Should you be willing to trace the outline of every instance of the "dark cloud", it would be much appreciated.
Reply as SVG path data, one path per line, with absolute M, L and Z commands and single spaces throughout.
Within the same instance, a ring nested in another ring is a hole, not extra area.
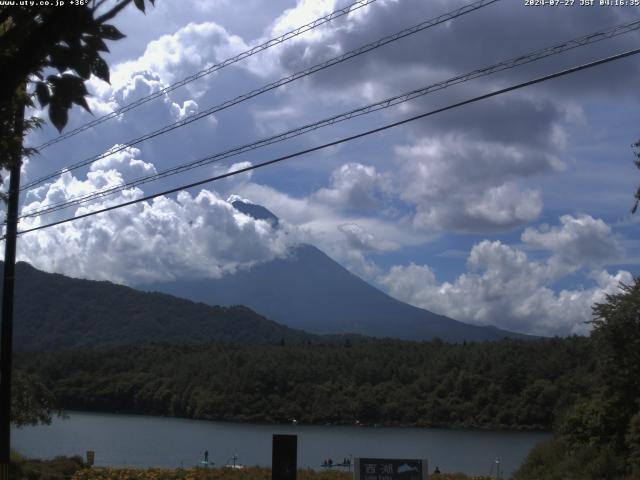
M 340 68 L 340 72 L 316 77 L 326 80 L 337 76 L 344 81 L 360 82 L 368 77 L 373 67 L 379 75 L 381 66 L 393 71 L 415 67 L 461 73 L 577 37 L 636 18 L 637 10 L 632 8 L 588 7 L 543 8 L 526 7 L 519 1 L 505 0 L 440 25 L 428 29 L 365 55 L 359 65 L 349 68 L 354 62 Z M 365 17 L 355 21 L 350 29 L 336 29 L 330 37 L 318 42 L 310 41 L 294 42 L 282 55 L 282 64 L 292 71 L 314 64 L 335 54 L 326 45 L 339 45 L 344 52 L 434 17 L 464 3 L 457 2 L 408 0 L 400 2 L 378 2 L 368 9 Z M 613 41 L 587 47 L 582 54 L 572 53 L 571 57 L 578 60 L 612 49 L 611 44 L 615 42 L 616 50 L 636 47 L 639 34 L 635 33 L 617 38 Z M 577 84 L 582 88 L 595 81 L 585 77 Z M 627 67 L 612 67 L 629 75 L 631 68 Z M 607 88 L 596 81 L 596 88 Z M 566 64 L 566 59 L 556 63 Z

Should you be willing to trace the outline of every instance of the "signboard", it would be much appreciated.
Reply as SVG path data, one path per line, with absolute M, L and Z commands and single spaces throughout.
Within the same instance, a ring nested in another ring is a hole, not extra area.
M 428 462 L 424 459 L 391 459 L 369 458 L 356 458 L 354 462 L 355 467 L 354 472 L 354 480 L 428 480 Z

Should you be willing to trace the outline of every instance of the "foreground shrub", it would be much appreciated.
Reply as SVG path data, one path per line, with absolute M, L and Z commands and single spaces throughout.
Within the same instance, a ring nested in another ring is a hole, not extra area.
M 530 453 L 523 463 L 514 474 L 514 480 L 595 480 L 606 479 L 610 480 L 637 479 L 620 472 L 620 465 L 625 463 L 611 445 L 587 445 L 573 446 L 561 439 L 555 438 L 548 441 L 539 443 Z
M 81 457 L 77 456 L 71 457 L 57 457 L 52 460 L 46 460 L 28 459 L 18 454 L 12 454 L 11 467 L 12 478 L 23 480 L 66 480 L 71 479 L 74 474 L 80 470 L 86 467 Z

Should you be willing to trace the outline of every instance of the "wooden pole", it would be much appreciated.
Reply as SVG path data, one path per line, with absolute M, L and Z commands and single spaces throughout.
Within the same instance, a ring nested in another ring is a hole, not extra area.
M 19 192 L 25 105 L 23 100 L 19 100 L 19 104 L 15 113 L 13 135 L 17 143 L 11 162 L 10 175 L 10 183 L 7 208 L 7 224 L 6 229 L 2 300 L 2 323 L 0 329 L 0 480 L 8 480 L 11 443 L 11 433 L 10 429 L 11 419 L 11 390 L 12 356 L 13 318 L 15 267 Z

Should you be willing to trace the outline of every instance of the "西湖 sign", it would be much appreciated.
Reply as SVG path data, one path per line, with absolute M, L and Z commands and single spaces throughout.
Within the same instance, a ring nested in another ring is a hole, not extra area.
M 356 458 L 354 464 L 354 480 L 428 480 L 428 464 L 426 459 L 391 459 L 369 458 Z

